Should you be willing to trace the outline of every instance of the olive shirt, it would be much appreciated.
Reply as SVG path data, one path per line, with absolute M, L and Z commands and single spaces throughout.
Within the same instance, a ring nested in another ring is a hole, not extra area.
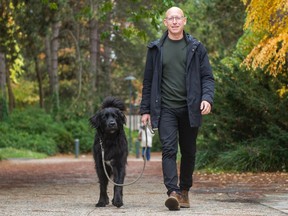
M 167 38 L 163 45 L 163 73 L 161 86 L 162 100 L 162 106 L 168 108 L 181 108 L 187 106 L 187 100 L 186 102 L 187 95 L 185 83 L 186 76 L 185 71 L 186 67 L 187 45 L 185 39 L 183 38 L 180 40 L 172 40 Z

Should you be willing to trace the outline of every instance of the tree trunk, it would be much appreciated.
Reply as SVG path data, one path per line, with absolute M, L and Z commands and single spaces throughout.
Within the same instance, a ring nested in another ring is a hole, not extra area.
M 6 99 L 6 72 L 5 59 L 5 54 L 0 52 L 0 121 L 4 120 L 8 117 L 8 113 Z
M 10 72 L 8 68 L 6 68 L 6 81 L 8 92 L 8 96 L 9 104 L 8 102 L 9 108 L 9 113 L 11 113 L 15 107 L 16 106 L 14 93 L 13 93 L 11 81 L 10 76 Z
M 52 97 L 53 93 L 53 85 L 52 72 L 51 68 L 52 70 L 51 61 L 51 48 L 50 39 L 49 35 L 46 35 L 45 40 L 45 44 L 46 60 L 47 71 L 49 78 L 49 87 L 50 97 Z
M 41 72 L 39 68 L 39 63 L 37 55 L 34 59 L 35 63 L 35 69 L 37 77 L 38 83 L 39 98 L 39 102 L 40 108 L 44 108 L 44 94 L 43 87 L 42 76 Z
M 0 51 L 0 94 L 1 92 L 0 97 L 5 99 L 6 97 L 6 70 L 5 61 L 5 57 L 4 53 L 1 53 Z
M 111 48 L 109 46 L 105 46 L 104 49 L 104 66 L 103 73 L 105 82 L 105 86 L 103 94 L 106 96 L 110 95 L 111 93 L 111 61 L 110 63 L 111 57 Z
M 53 95 L 54 101 L 53 99 L 53 104 L 56 105 L 57 111 L 59 107 L 59 88 L 58 69 L 58 58 L 59 40 L 59 35 L 61 24 L 61 22 L 59 21 L 55 23 L 53 23 L 52 28 L 52 32 L 51 51 L 51 63 L 52 69 L 51 67 L 52 83 L 52 87 Z
M 98 56 L 98 34 L 97 23 L 95 19 L 93 18 L 92 18 L 89 23 L 90 33 L 90 63 L 91 83 L 91 89 L 89 97 L 92 99 L 96 95 L 96 91 L 97 73 L 97 66 L 98 66 L 97 62 Z M 93 100 L 88 100 L 90 101 L 88 103 L 90 115 L 91 114 L 94 112 L 93 107 Z

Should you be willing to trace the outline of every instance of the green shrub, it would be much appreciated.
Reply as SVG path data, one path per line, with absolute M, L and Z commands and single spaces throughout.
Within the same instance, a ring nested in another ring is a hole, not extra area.
M 64 126 L 65 125 L 58 124 L 54 124 L 53 128 L 49 131 L 47 132 L 47 136 L 51 137 L 55 142 L 57 146 L 58 152 L 59 153 L 69 153 L 73 152 L 73 143 L 74 141 L 71 132 L 67 131 Z
M 10 116 L 9 123 L 10 121 L 11 126 L 17 130 L 29 132 L 31 134 L 41 134 L 50 130 L 54 123 L 54 122 L 51 116 L 44 111 L 44 110 L 39 108 L 29 107 L 30 108 L 20 109 L 15 109 L 13 112 Z
M 269 128 L 268 133 L 265 137 L 263 136 L 255 138 L 249 141 L 246 141 L 238 145 L 236 149 L 232 151 L 228 151 L 220 154 L 216 166 L 221 167 L 226 170 L 245 171 L 249 170 L 250 171 L 287 171 L 288 165 L 288 153 L 287 149 L 288 141 L 288 133 L 275 126 Z
M 10 148 L 31 150 L 31 151 L 44 153 L 48 155 L 53 155 L 57 153 L 57 146 L 55 141 L 50 137 L 48 137 L 42 134 L 43 135 L 35 134 L 30 134 L 24 131 L 21 131 L 10 128 L 8 133 L 5 134 L 1 140 L 0 138 L 0 148 L 10 147 L 12 147 Z
M 5 122 L 1 122 L 0 127 L 0 131 L 2 136 L 0 140 L 0 147 L 12 147 L 18 149 L 25 149 L 37 152 L 41 152 L 50 155 L 56 154 L 58 152 L 56 143 L 52 136 L 48 136 L 48 132 L 52 130 L 54 123 L 50 115 L 46 114 L 44 110 L 38 108 L 30 107 L 32 108 L 20 109 L 15 109 L 13 113 L 9 116 L 9 120 Z
M 162 151 L 162 148 L 159 135 L 158 131 L 156 130 L 152 140 L 152 146 L 151 151 L 155 152 L 159 152 Z
M 87 119 L 77 120 L 72 120 L 65 122 L 64 126 L 66 130 L 70 133 L 74 144 L 75 139 L 79 139 L 79 140 L 80 146 L 79 144 L 80 150 L 81 152 L 86 153 L 91 152 L 92 147 L 95 133 L 95 130 L 90 127 L 88 120 L 88 117 Z
M 288 117 L 287 113 L 288 101 L 288 94 L 279 95 L 278 90 L 287 82 L 287 78 L 279 76 L 277 78 L 271 77 L 261 71 L 248 71 L 240 67 L 241 59 L 241 55 L 226 59 L 214 66 L 215 77 L 217 86 L 216 87 L 215 97 L 212 114 L 204 117 L 204 122 L 199 134 L 197 160 L 196 166 L 200 168 L 216 168 L 240 171 L 282 171 L 287 170 L 288 158 Z
M 209 167 L 211 163 L 213 163 L 217 157 L 217 152 L 208 150 L 199 150 L 196 152 L 196 156 L 195 169 L 198 170 L 203 169 Z

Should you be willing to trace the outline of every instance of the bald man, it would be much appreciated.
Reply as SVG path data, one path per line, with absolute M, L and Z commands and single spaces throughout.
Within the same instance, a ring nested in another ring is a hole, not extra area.
M 177 7 L 172 7 L 167 10 L 164 22 L 166 30 L 160 39 L 152 42 L 148 45 L 146 64 L 144 74 L 141 106 L 140 104 L 141 121 L 143 125 L 151 124 L 152 128 L 159 130 L 159 134 L 162 147 L 162 164 L 164 183 L 167 189 L 167 193 L 168 197 L 165 202 L 165 206 L 170 210 L 180 210 L 180 208 L 189 208 L 190 204 L 188 195 L 193 182 L 193 174 L 195 165 L 196 141 L 198 130 L 202 122 L 202 116 L 210 113 L 213 102 L 214 94 L 214 79 L 206 50 L 203 44 L 184 31 L 184 27 L 187 23 L 187 19 L 181 9 Z M 178 177 L 177 161 L 178 144 L 179 145 L 181 154 L 179 175 Z

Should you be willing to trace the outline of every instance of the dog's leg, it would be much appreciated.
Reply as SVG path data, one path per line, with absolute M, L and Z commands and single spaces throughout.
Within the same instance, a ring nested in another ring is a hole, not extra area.
M 108 179 L 105 174 L 103 168 L 103 166 L 99 165 L 96 170 L 97 170 L 97 174 L 99 179 L 100 187 L 100 195 L 97 205 L 96 203 L 96 207 L 104 207 L 109 204 L 109 198 L 107 192 Z M 111 169 L 110 167 L 110 172 L 108 173 L 111 173 Z M 108 166 L 107 169 L 109 170 Z
M 121 186 L 114 186 L 114 193 L 113 197 L 112 202 L 113 205 L 119 208 L 119 207 L 123 206 L 123 187 Z M 124 183 L 125 173 L 125 167 L 120 168 L 118 167 L 119 168 L 114 168 L 113 175 L 114 173 L 114 181 L 119 184 L 123 184 Z
M 123 187 L 121 186 L 114 186 L 114 196 L 112 200 L 112 204 L 117 207 L 119 208 L 119 207 L 123 206 Z

